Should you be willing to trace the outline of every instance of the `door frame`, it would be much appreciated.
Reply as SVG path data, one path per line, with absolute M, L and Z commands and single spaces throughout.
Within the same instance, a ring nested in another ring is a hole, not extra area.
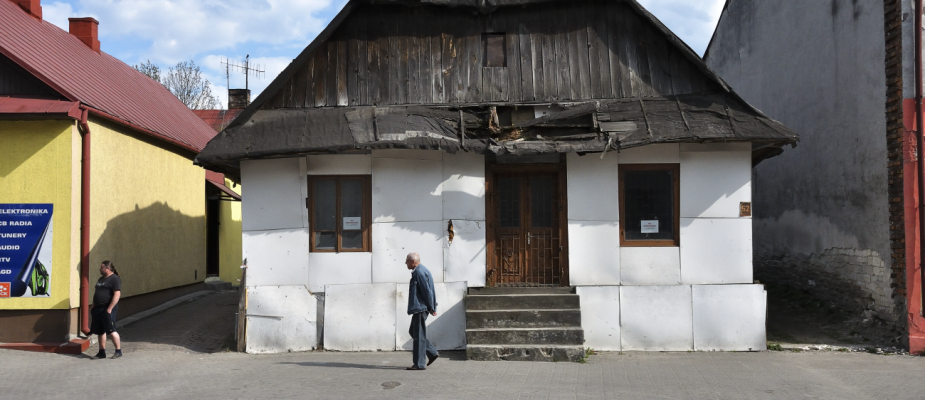
M 495 253 L 497 216 L 493 208 L 493 201 L 495 197 L 496 173 L 522 173 L 539 172 L 548 173 L 552 172 L 557 174 L 559 203 L 558 222 L 559 237 L 561 249 L 559 257 L 560 266 L 562 273 L 560 280 L 560 286 L 569 288 L 569 260 L 567 182 L 566 163 L 564 159 L 559 163 L 537 164 L 495 164 L 486 159 L 485 190 L 486 230 L 486 286 L 494 286 L 497 276 L 492 276 L 498 267 Z

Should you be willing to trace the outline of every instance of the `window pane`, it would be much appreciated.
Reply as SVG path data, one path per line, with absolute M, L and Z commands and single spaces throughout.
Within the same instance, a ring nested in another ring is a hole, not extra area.
M 625 216 L 624 227 L 626 240 L 668 240 L 673 239 L 674 219 L 674 188 L 672 176 L 672 171 L 662 170 L 640 170 L 636 171 L 624 171 L 624 203 Z
M 336 181 L 332 180 L 316 180 L 313 184 L 312 194 L 314 203 L 314 213 L 312 231 L 330 230 L 331 231 L 336 230 Z
M 530 201 L 531 227 L 536 228 L 544 228 L 553 227 L 554 211 L 554 186 L 555 182 L 553 178 L 549 176 L 532 176 L 529 178 L 530 192 Z
M 361 230 L 362 226 L 363 194 L 363 180 L 341 180 L 341 209 L 342 217 L 346 219 L 342 224 L 342 230 Z
M 343 231 L 341 234 L 341 249 L 363 249 L 363 231 Z
M 503 176 L 498 178 L 498 199 L 500 226 L 504 228 L 520 227 L 520 181 L 517 177 Z
M 335 232 L 315 232 L 315 248 L 318 250 L 333 250 L 335 249 L 337 237 Z

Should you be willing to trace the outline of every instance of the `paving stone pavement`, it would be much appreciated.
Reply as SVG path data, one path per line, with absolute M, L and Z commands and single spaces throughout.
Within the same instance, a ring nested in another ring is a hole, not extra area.
M 125 356 L 120 359 L 95 360 L 90 357 L 96 350 L 94 346 L 84 355 L 75 356 L 0 350 L 0 399 L 146 398 L 163 399 L 298 398 L 529 399 L 925 399 L 925 382 L 920 378 L 925 366 L 923 357 L 830 352 L 688 353 L 601 353 L 590 357 L 587 363 L 467 362 L 462 352 L 448 352 L 426 371 L 404 371 L 411 358 L 408 352 L 351 353 L 317 352 L 256 355 L 217 351 L 233 328 L 235 292 L 218 293 L 200 298 L 133 324 L 123 331 Z

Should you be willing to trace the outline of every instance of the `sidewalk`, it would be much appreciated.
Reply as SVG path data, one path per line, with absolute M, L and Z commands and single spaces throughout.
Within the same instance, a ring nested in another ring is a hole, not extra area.
M 426 371 L 404 371 L 411 358 L 408 352 L 356 353 L 316 352 L 267 355 L 250 355 L 221 350 L 233 333 L 236 292 L 216 292 L 134 323 L 123 330 L 125 357 L 115 360 L 94 360 L 96 346 L 79 356 L 0 350 L 0 398 L 200 398 L 312 398 L 531 399 L 862 399 L 922 399 L 925 386 L 920 377 L 925 357 L 832 352 L 686 353 L 604 353 L 591 356 L 586 364 L 572 363 L 485 362 L 466 361 L 463 352 L 448 352 Z

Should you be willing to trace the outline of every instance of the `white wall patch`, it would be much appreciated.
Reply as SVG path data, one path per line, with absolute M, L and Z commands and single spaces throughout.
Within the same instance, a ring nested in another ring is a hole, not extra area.
M 325 286 L 324 346 L 326 350 L 347 351 L 390 351 L 395 349 L 395 311 L 396 285 L 388 282 L 383 284 L 333 285 Z
M 317 300 L 305 286 L 261 286 L 247 288 L 248 304 L 247 312 L 246 353 L 276 353 L 294 351 L 308 351 L 314 349 L 317 344 Z
M 626 285 L 680 285 L 681 264 L 679 247 L 621 247 L 620 255 L 621 282 Z
M 580 297 L 581 321 L 585 339 L 584 346 L 597 350 L 608 351 L 621 351 L 620 306 L 620 286 L 583 286 L 575 289 Z
M 264 231 L 244 231 L 242 239 L 243 255 L 247 260 L 248 265 L 246 286 L 308 285 L 308 275 L 309 259 L 308 255 L 309 235 L 307 228 L 298 228 Z
M 635 350 L 654 351 L 684 351 L 693 349 L 693 334 L 691 286 L 624 286 L 620 288 L 621 328 L 622 350 L 627 351 Z
M 247 186 L 247 196 L 242 202 L 242 229 L 246 231 L 306 227 L 303 217 L 305 205 L 302 189 L 305 177 L 300 174 L 300 158 L 285 158 L 283 159 L 248 160 L 241 161 L 241 172 L 242 186 Z
M 735 283 L 748 284 L 753 282 L 752 257 L 752 219 L 693 219 L 681 218 L 680 236 L 681 272 L 682 284 L 726 284 Z
M 733 351 L 760 351 L 766 349 L 766 294 L 762 285 L 693 285 L 693 321 L 695 350 L 702 351 L 716 350 Z
M 616 222 L 576 221 L 568 221 L 569 247 L 569 284 L 573 286 L 588 285 L 592 286 L 620 284 L 620 263 L 619 226 Z
M 444 282 L 444 257 L 443 250 L 444 232 L 447 226 L 441 221 L 418 222 L 378 223 L 373 225 L 372 230 L 373 250 L 372 254 L 373 282 L 407 283 L 410 279 L 410 273 L 405 266 L 404 262 L 408 253 L 417 252 L 421 257 L 421 261 L 431 272 L 435 281 Z
M 443 219 L 442 183 L 443 179 L 441 160 L 412 160 L 381 158 L 373 158 L 372 163 L 372 217 L 374 222 L 438 221 Z

